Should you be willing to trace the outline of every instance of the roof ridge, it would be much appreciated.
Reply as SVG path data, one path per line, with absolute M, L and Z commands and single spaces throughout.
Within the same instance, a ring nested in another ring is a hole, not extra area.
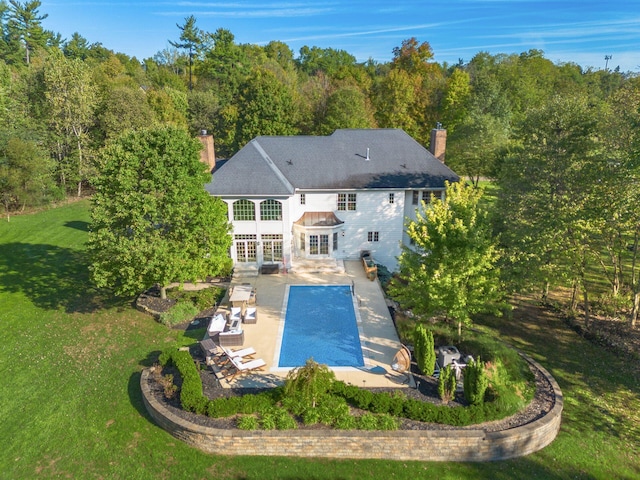
M 295 191 L 295 188 L 293 186 L 285 176 L 282 171 L 278 168 L 270 157 L 267 153 L 259 143 L 257 138 L 250 141 L 254 147 L 284 186 L 292 195 Z

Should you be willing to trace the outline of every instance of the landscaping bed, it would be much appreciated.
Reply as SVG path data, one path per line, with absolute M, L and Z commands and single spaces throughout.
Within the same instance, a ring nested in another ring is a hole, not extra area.
M 530 367 L 535 378 L 536 390 L 533 400 L 521 411 L 504 419 L 464 427 L 422 422 L 399 417 L 399 430 L 434 430 L 475 429 L 479 427 L 488 432 L 505 430 L 527 424 L 543 416 L 553 408 L 555 401 L 552 386 L 540 371 L 533 367 Z M 178 393 L 171 398 L 166 397 L 162 375 L 173 374 L 174 382 L 179 388 L 181 384 L 179 371 L 173 367 L 164 367 L 159 375 L 159 367 L 149 378 L 149 387 L 155 398 L 174 414 L 197 425 L 223 429 L 236 429 L 237 416 L 214 418 L 185 411 L 181 407 Z M 419 388 L 367 388 L 366 390 L 377 393 L 384 392 L 392 393 L 399 391 L 408 398 L 440 405 L 444 403 L 438 398 L 437 381 L 433 378 L 422 375 L 418 372 L 416 364 L 412 364 L 412 372 Z M 263 390 L 251 389 L 234 389 L 221 387 L 211 370 L 205 369 L 200 371 L 204 395 L 210 399 L 259 393 Z M 465 402 L 462 394 L 457 393 L 455 399 L 447 404 L 452 408 L 464 408 Z M 297 429 L 330 429 L 322 424 L 306 425 L 297 418 Z M 198 361 L 204 361 L 195 347 L 191 355 Z M 354 415 L 360 415 L 365 412 L 351 406 L 351 410 Z

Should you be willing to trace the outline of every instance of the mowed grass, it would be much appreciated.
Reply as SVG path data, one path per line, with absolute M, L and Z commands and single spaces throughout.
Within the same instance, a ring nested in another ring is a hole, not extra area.
M 569 478 L 640 478 L 640 405 L 637 366 L 626 364 L 582 340 L 555 318 L 502 319 L 488 327 L 540 361 L 556 376 L 565 393 L 565 412 L 562 430 L 554 443 L 537 454 L 510 461 L 474 464 L 306 459 L 275 457 L 231 457 L 205 454 L 178 441 L 154 424 L 144 411 L 139 388 L 140 370 L 154 361 L 158 352 L 170 345 L 194 342 L 131 308 L 131 299 L 116 300 L 90 287 L 84 250 L 88 224 L 88 202 L 77 203 L 0 223 L 0 323 L 2 330 L 0 346 L 0 435 L 4 442 L 0 452 L 0 478 L 137 478 L 295 479 L 430 478 L 454 479 Z

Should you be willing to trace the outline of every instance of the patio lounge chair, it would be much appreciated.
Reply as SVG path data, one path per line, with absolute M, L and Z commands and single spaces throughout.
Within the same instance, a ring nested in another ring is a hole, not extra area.
M 239 357 L 231 357 L 231 363 L 235 370 L 228 376 L 227 380 L 229 381 L 233 380 L 236 376 L 249 373 L 255 371 L 263 370 L 263 367 L 267 364 L 264 360 L 260 358 L 252 360 L 248 362 L 242 362 Z
M 243 319 L 243 323 L 249 324 L 253 324 L 257 323 L 257 311 L 256 307 L 248 307 L 245 312 Z
M 406 380 L 402 381 L 407 384 L 410 380 L 410 375 L 411 359 L 411 353 L 406 346 L 402 345 L 400 349 L 394 357 L 391 367 L 393 371 L 397 372 L 406 376 Z
M 247 347 L 239 350 L 235 350 L 235 351 L 225 347 L 220 347 L 224 353 L 227 357 L 232 358 L 251 358 L 257 353 L 253 347 Z

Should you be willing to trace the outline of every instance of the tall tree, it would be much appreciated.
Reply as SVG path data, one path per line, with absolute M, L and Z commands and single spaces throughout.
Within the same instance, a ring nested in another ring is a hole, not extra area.
M 173 126 L 127 133 L 108 145 L 101 154 L 98 178 L 95 182 L 96 192 L 92 199 L 91 220 L 88 248 L 91 259 L 91 276 L 97 286 L 112 288 L 117 295 L 134 295 L 158 283 L 164 296 L 168 285 L 172 282 L 196 281 L 211 275 L 228 274 L 232 265 L 227 252 L 231 245 L 230 226 L 226 218 L 227 207 L 222 201 L 209 195 L 202 186 L 209 180 L 205 165 L 200 162 L 201 143 L 182 130 Z
M 52 199 L 56 191 L 55 183 L 53 179 L 53 174 L 52 164 L 45 151 L 34 142 L 23 140 L 15 135 L 7 140 L 0 142 L 0 201 L 8 222 L 12 212 L 30 206 L 37 206 L 45 203 Z
M 25 52 L 25 60 L 27 65 L 30 65 L 31 53 L 36 46 L 45 47 L 48 33 L 44 31 L 41 25 L 41 21 L 47 18 L 49 14 L 40 15 L 38 10 L 42 3 L 38 0 L 31 0 L 23 2 L 16 0 L 9 0 L 9 16 L 7 25 L 10 35 L 15 37 L 21 42 Z
M 504 162 L 499 181 L 501 186 L 498 207 L 501 214 L 502 238 L 512 262 L 510 269 L 521 280 L 537 281 L 543 284 L 543 300 L 550 285 L 569 281 L 575 286 L 573 306 L 578 293 L 582 291 L 587 321 L 589 312 L 589 286 L 586 267 L 593 253 L 594 227 L 591 197 L 603 165 L 597 153 L 597 128 L 598 111 L 585 95 L 556 96 L 528 114 L 520 130 L 519 145 Z
M 258 135 L 294 135 L 298 132 L 295 125 L 296 115 L 292 92 L 276 78 L 272 72 L 264 69 L 256 69 L 252 74 L 242 88 L 238 104 L 238 108 L 241 113 L 238 119 L 236 140 L 238 148 Z
M 496 312 L 502 295 L 498 269 L 496 265 L 498 253 L 485 210 L 478 205 L 483 192 L 461 183 L 447 184 L 444 200 L 433 198 L 428 205 L 423 202 L 416 219 L 408 224 L 407 229 L 412 245 L 404 247 L 399 260 L 400 274 L 391 282 L 390 291 L 403 307 L 411 308 L 418 315 L 443 316 L 456 322 L 460 337 L 462 325 L 470 324 L 472 315 L 482 312 Z
M 89 129 L 95 121 L 94 112 L 97 101 L 97 89 L 91 78 L 91 72 L 88 66 L 78 59 L 68 59 L 58 50 L 54 50 L 48 59 L 44 71 L 45 95 L 49 116 L 49 123 L 56 138 L 55 139 L 58 159 L 61 164 L 62 184 L 70 173 L 77 182 L 77 196 L 82 194 L 82 182 L 87 179 L 91 168 L 86 149 L 88 141 L 87 136 Z
M 339 89 L 329 96 L 326 107 L 326 113 L 319 126 L 319 133 L 322 135 L 330 134 L 337 129 L 344 128 L 371 128 L 375 126 L 375 121 L 365 96 L 359 88 L 352 86 L 348 86 L 343 88 Z
M 192 72 L 194 56 L 202 42 L 202 35 L 200 31 L 196 26 L 196 18 L 192 15 L 184 19 L 185 21 L 184 25 L 177 25 L 181 33 L 179 42 L 168 41 L 171 45 L 177 48 L 188 50 L 189 66 L 189 90 L 193 90 L 193 83 Z

